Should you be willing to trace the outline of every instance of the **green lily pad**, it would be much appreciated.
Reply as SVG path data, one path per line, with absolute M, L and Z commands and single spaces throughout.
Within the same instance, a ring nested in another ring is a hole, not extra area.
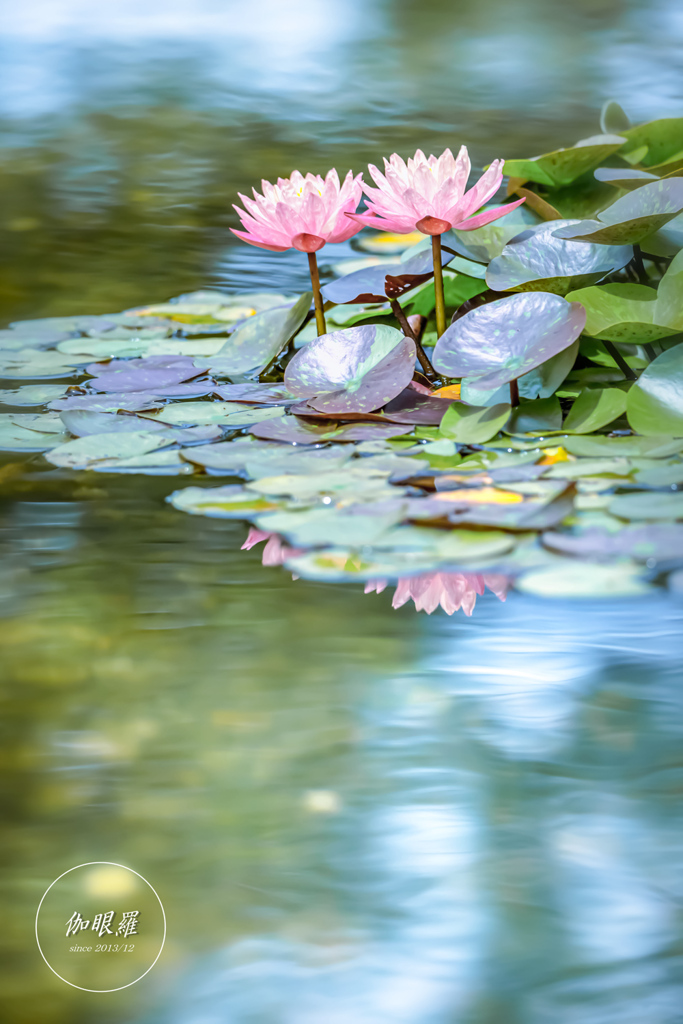
M 389 514 L 367 514 L 331 507 L 306 509 L 299 511 L 282 511 L 256 517 L 256 524 L 259 528 L 279 533 L 294 545 L 304 547 L 332 545 L 341 545 L 356 548 L 364 548 L 373 544 L 389 529 L 402 520 L 404 511 L 400 506 Z
M 440 433 L 445 437 L 463 444 L 486 442 L 498 434 L 510 417 L 511 405 L 503 403 L 498 405 L 479 407 L 466 405 L 459 402 L 454 402 L 445 413 L 440 426 Z
M 515 584 L 516 589 L 541 597 L 574 598 L 605 598 L 638 596 L 648 593 L 651 589 L 648 583 L 642 579 L 638 568 L 628 563 L 612 565 L 586 562 L 571 562 L 565 566 L 555 565 L 526 573 Z
M 621 106 L 614 100 L 608 100 L 604 104 L 601 110 L 600 121 L 600 128 L 603 133 L 619 135 L 631 127 L 630 121 L 627 115 Z
M 634 492 L 634 493 L 618 495 L 609 504 L 608 511 L 613 515 L 623 519 L 634 520 L 674 520 L 683 519 L 683 493 L 662 493 L 655 496 L 650 492 Z
M 626 411 L 627 393 L 617 388 L 608 388 L 602 389 L 585 389 L 576 400 L 562 425 L 562 429 L 573 433 L 584 434 L 591 433 L 614 421 Z
M 619 246 L 636 244 L 665 225 L 683 210 L 683 178 L 671 178 L 649 183 L 625 195 L 597 215 L 597 219 L 583 221 L 570 227 L 561 228 L 556 231 L 557 237 Z
M 629 391 L 627 409 L 628 420 L 633 430 L 645 435 L 655 435 L 664 432 L 677 437 L 683 437 L 683 343 L 662 353 L 644 370 L 639 379 Z
M 645 124 L 626 129 L 621 132 L 626 141 L 618 154 L 632 164 L 638 163 L 647 168 L 659 165 L 671 159 L 683 151 L 683 118 L 666 118 L 649 122 Z
M 68 355 L 57 352 L 26 348 L 14 351 L 0 351 L 0 377 L 8 379 L 41 379 L 74 377 L 77 373 L 73 361 Z
M 508 242 L 526 229 L 539 224 L 539 218 L 525 205 L 521 205 L 503 217 L 479 228 L 469 231 L 456 231 L 448 232 L 442 236 L 442 244 L 454 249 L 463 257 L 476 263 L 488 263 L 495 257 L 500 255 Z
M 452 323 L 438 341 L 433 356 L 434 367 L 446 376 L 465 378 L 477 387 L 484 389 L 498 387 L 525 374 L 573 344 L 585 325 L 585 310 L 577 303 L 570 304 L 558 295 L 540 292 L 529 292 L 516 294 L 478 307 Z
M 213 373 L 224 376 L 242 375 L 263 369 L 278 355 L 302 324 L 310 308 L 313 296 L 311 292 L 306 292 L 291 306 L 274 307 L 250 317 L 235 331 L 216 353 L 205 362 L 197 359 L 196 366 L 207 365 Z
M 0 451 L 11 451 L 40 452 L 55 448 L 67 440 L 68 436 L 64 430 L 64 426 L 59 417 L 53 414 L 24 414 L 10 413 L 0 415 Z
M 623 146 L 624 138 L 620 135 L 605 134 L 592 137 L 580 141 L 572 147 L 560 149 L 534 158 L 506 160 L 503 170 L 506 175 L 536 182 L 553 187 L 557 187 L 569 184 L 582 175 L 597 166 Z
M 169 440 L 164 434 L 145 431 L 135 431 L 122 433 L 109 433 L 83 436 L 60 445 L 49 452 L 46 456 L 50 462 L 63 468 L 78 469 L 90 469 L 97 463 L 104 464 L 144 454 L 169 445 Z
M 265 512 L 272 512 L 281 507 L 281 502 L 249 492 L 239 485 L 228 485 L 223 487 L 213 488 L 188 487 L 172 493 L 166 500 L 176 508 L 194 515 L 202 515 L 214 518 L 249 518 Z
M 661 458 L 673 455 L 683 451 L 683 440 L 669 436 L 647 436 L 613 437 L 597 435 L 573 436 L 569 435 L 562 440 L 557 439 L 556 443 L 561 444 L 570 454 L 589 457 L 640 457 Z
M 587 314 L 585 331 L 590 337 L 628 344 L 644 344 L 677 333 L 680 328 L 665 326 L 658 322 L 660 307 L 657 290 L 647 286 L 633 283 L 615 283 L 577 290 L 569 294 L 568 301 L 580 302 Z
M 577 220 L 555 220 L 526 229 L 510 241 L 499 255 L 491 261 L 486 273 L 486 283 L 493 291 L 544 291 L 563 295 L 575 288 L 596 283 L 607 275 L 624 267 L 632 259 L 633 251 L 630 245 L 618 246 L 601 245 L 566 240 L 557 236 L 558 228 L 569 228 L 581 223 Z
M 51 385 L 45 384 L 43 385 L 25 385 L 16 389 L 0 390 L 0 403 L 11 406 L 33 406 L 46 404 L 61 397 L 66 393 L 67 385 L 59 384 Z

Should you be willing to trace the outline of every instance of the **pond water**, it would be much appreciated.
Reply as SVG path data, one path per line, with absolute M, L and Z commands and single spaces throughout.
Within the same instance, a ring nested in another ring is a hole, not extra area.
M 494 1024 L 675 1024 L 683 1004 L 681 972 L 682 603 L 660 591 L 646 601 L 548 602 L 515 593 L 479 598 L 472 618 L 391 609 L 391 592 L 364 595 L 362 586 L 293 581 L 280 569 L 262 567 L 259 550 L 241 551 L 245 525 L 182 515 L 164 502 L 173 480 L 56 471 L 38 456 L 5 455 L 0 463 L 2 693 L 4 741 L 3 1019 L 15 1024 L 310 1024 Z M 674 0 L 459 4 L 405 0 L 142 4 L 122 3 L 107 11 L 77 0 L 35 3 L 7 13 L 3 42 L 2 258 L 0 325 L 21 317 L 108 312 L 202 287 L 297 289 L 305 283 L 305 257 L 261 253 L 232 240 L 230 202 L 265 175 L 363 165 L 387 152 L 468 143 L 479 166 L 496 156 L 526 156 L 594 134 L 601 101 L 614 95 L 636 120 L 677 113 L 682 15 Z M 95 859 L 128 864 L 151 881 L 167 908 L 168 936 L 162 957 L 147 978 L 122 992 L 98 996 L 70 988 L 49 972 L 35 948 L 34 917 L 43 891 L 64 870 Z

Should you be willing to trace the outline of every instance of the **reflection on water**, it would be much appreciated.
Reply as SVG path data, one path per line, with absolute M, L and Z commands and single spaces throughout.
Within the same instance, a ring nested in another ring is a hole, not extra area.
M 240 523 L 181 515 L 164 503 L 168 479 L 65 474 L 32 457 L 28 475 L 12 455 L 0 467 L 6 497 L 0 509 L 4 812 L 3 1016 L 13 1024 L 212 1024 L 220 1022 L 405 1024 L 672 1024 L 680 1018 L 681 814 L 681 606 L 665 595 L 607 605 L 551 603 L 511 594 L 504 605 L 490 591 L 478 597 L 474 616 L 416 615 L 412 604 L 392 610 L 392 594 L 298 580 L 260 562 L 260 550 L 239 551 L 248 531 Z M 638 118 L 675 113 L 680 12 L 673 0 L 463 5 L 432 0 L 226 3 L 98 5 L 44 0 L 4 11 L 3 67 L 9 83 L 0 103 L 8 143 L 1 155 L 3 245 L 0 299 L 3 318 L 108 311 L 208 286 L 296 288 L 306 262 L 232 246 L 230 204 L 237 190 L 291 169 L 359 168 L 385 151 L 468 142 L 480 165 L 497 155 L 526 155 L 591 134 L 604 96 L 614 95 Z M 39 898 L 59 873 L 88 860 L 122 861 L 147 877 L 164 900 L 170 929 L 163 957 L 143 983 L 105 998 L 70 989 L 51 975 L 37 954 L 32 927 Z

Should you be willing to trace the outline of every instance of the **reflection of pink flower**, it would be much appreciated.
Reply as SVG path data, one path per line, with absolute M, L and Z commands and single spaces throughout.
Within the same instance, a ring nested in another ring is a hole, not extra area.
M 481 227 L 505 215 L 522 203 L 524 199 L 471 216 L 494 196 L 501 184 L 503 160 L 495 160 L 470 191 L 465 191 L 470 171 L 470 162 L 466 147 L 462 146 L 456 159 L 448 148 L 438 159 L 432 155 L 428 159 L 420 149 L 407 163 L 395 153 L 385 162 L 385 175 L 375 165 L 369 165 L 369 170 L 378 188 L 362 185 L 368 198 L 368 213 L 347 215 L 359 223 L 390 232 L 405 233 L 417 230 L 429 235 L 439 235 L 452 228 L 466 231 Z
M 288 557 L 305 553 L 302 550 L 288 547 L 284 545 L 281 538 L 278 534 L 259 530 L 250 526 L 248 537 L 240 549 L 249 550 L 261 541 L 266 541 L 262 554 L 262 566 L 282 566 Z
M 279 178 L 276 185 L 262 180 L 263 196 L 254 190 L 254 200 L 239 194 L 247 212 L 234 206 L 246 231 L 232 230 L 240 238 L 252 245 L 273 251 L 284 251 L 292 247 L 300 251 L 310 253 L 318 251 L 328 242 L 333 243 L 345 241 L 360 230 L 362 226 L 349 219 L 346 215 L 355 211 L 361 198 L 361 175 L 354 177 L 350 170 L 341 186 L 337 170 L 331 169 L 324 179 L 319 175 L 307 174 L 305 178 L 299 171 L 294 171 L 288 179 Z
M 392 607 L 396 609 L 413 599 L 417 611 L 426 611 L 429 615 L 440 605 L 447 614 L 451 615 L 461 608 L 467 616 L 471 616 L 478 595 L 483 595 L 487 586 L 501 601 L 505 600 L 509 583 L 508 578 L 500 574 L 481 574 L 445 572 L 433 572 L 399 579 L 392 602 Z M 365 593 L 373 592 L 380 593 L 387 587 L 387 580 L 378 579 L 370 581 L 365 585 Z

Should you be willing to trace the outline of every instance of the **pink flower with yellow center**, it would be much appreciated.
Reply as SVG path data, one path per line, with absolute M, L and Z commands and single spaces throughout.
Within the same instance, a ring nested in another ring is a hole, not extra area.
M 249 244 L 272 251 L 280 252 L 292 248 L 307 253 L 314 253 L 326 244 L 345 241 L 362 229 L 362 225 L 354 222 L 346 215 L 355 212 L 362 195 L 361 174 L 354 177 L 350 170 L 341 185 L 337 170 L 331 169 L 324 178 L 310 173 L 305 176 L 295 169 L 289 178 L 279 178 L 275 184 L 262 180 L 262 195 L 253 189 L 255 199 L 239 194 L 247 212 L 235 206 L 245 231 L 232 229 L 234 234 Z
M 508 578 L 500 574 L 482 574 L 446 572 L 432 572 L 399 579 L 396 588 L 391 606 L 396 609 L 413 599 L 417 611 L 425 611 L 430 615 L 439 605 L 449 616 L 461 608 L 468 617 L 472 614 L 478 596 L 483 595 L 487 586 L 501 601 L 505 601 L 509 582 Z M 370 580 L 365 587 L 365 593 L 374 592 L 380 593 L 387 587 L 387 580 Z
M 386 231 L 403 234 L 417 230 L 436 237 L 451 229 L 466 231 L 473 230 L 504 216 L 522 203 L 523 199 L 476 214 L 496 194 L 503 180 L 503 160 L 495 160 L 472 188 L 466 191 L 471 166 L 466 146 L 462 146 L 456 159 L 449 148 L 438 158 L 430 154 L 428 159 L 420 149 L 406 162 L 395 153 L 386 161 L 384 175 L 375 165 L 369 165 L 370 173 L 378 188 L 363 184 L 369 212 L 362 214 L 349 213 L 348 217 L 361 224 Z

